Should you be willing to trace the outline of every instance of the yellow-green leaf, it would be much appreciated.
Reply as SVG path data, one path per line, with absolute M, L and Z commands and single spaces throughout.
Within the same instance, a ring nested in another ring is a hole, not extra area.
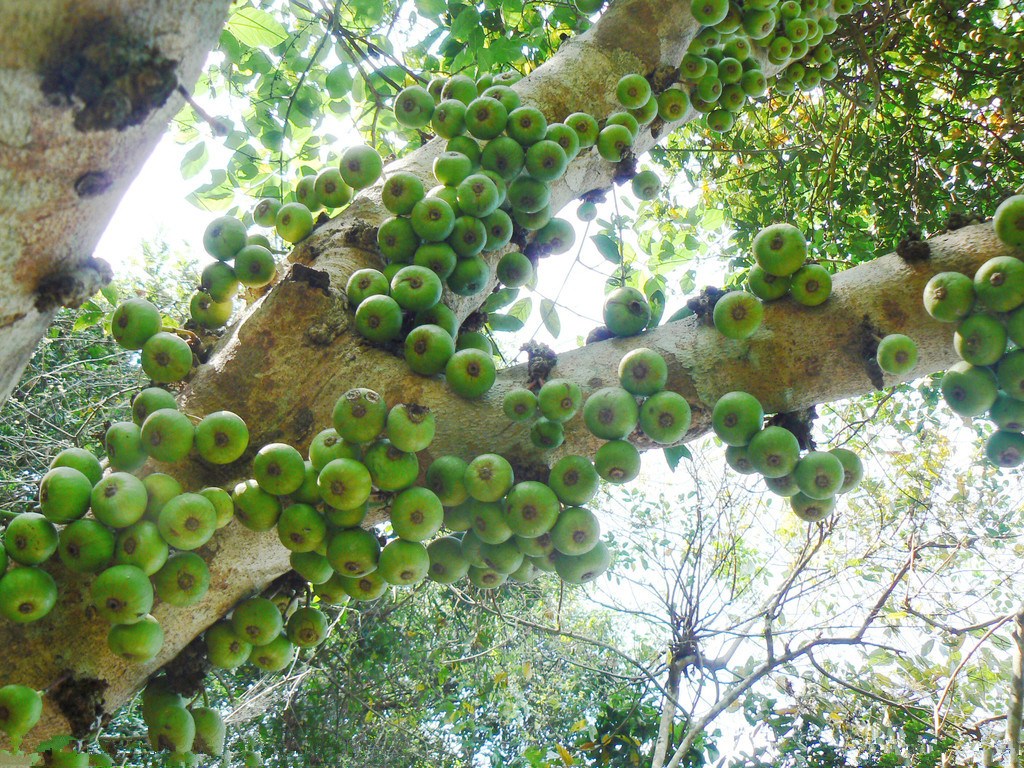
M 569 766 L 574 765 L 575 761 L 571 754 L 560 744 L 556 744 L 556 749 L 564 765 Z
M 288 34 L 283 25 L 279 22 L 268 12 L 247 6 L 239 9 L 232 14 L 227 23 L 225 28 L 242 44 L 253 47 L 273 47 L 287 39 Z
M 540 304 L 540 308 L 542 320 L 545 327 L 552 336 L 558 338 L 561 329 L 560 322 L 555 303 L 547 298 L 542 298 Z

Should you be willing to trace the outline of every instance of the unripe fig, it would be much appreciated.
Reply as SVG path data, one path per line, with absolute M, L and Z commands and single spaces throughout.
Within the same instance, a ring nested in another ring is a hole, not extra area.
M 603 313 L 605 324 L 615 336 L 630 336 L 640 333 L 647 325 L 651 317 L 651 312 L 649 304 L 643 294 L 635 288 L 629 287 L 621 287 L 608 294 L 606 298 Z
M 994 226 L 997 235 L 1005 244 L 1020 248 L 1024 246 L 1024 195 L 1014 195 L 1003 201 L 996 210 L 994 216 Z
M 744 339 L 749 337 L 760 327 L 763 316 L 763 307 L 759 299 L 752 294 L 745 291 L 730 291 L 719 298 L 714 307 L 713 316 L 715 326 L 720 333 L 730 339 Z
M 778 478 L 793 472 L 799 460 L 799 444 L 796 437 L 787 429 L 777 426 L 769 426 L 754 435 L 748 445 L 748 457 L 755 468 L 766 478 Z
M 883 338 L 879 344 L 876 357 L 879 366 L 884 372 L 895 375 L 902 375 L 910 372 L 916 366 L 918 355 L 917 345 L 911 338 L 902 334 L 889 334 Z
M 627 436 L 636 426 L 639 416 L 639 410 L 634 396 L 621 387 L 607 387 L 598 390 L 588 397 L 583 409 L 583 415 L 587 428 L 597 437 L 609 440 L 620 439 Z
M 20 624 L 34 622 L 46 616 L 54 608 L 58 596 L 56 584 L 52 576 L 47 572 L 35 567 L 21 567 L 11 570 L 0 578 L 0 615 L 12 622 Z
M 141 569 L 130 565 L 114 565 L 101 573 L 92 584 L 91 593 L 93 604 L 98 614 L 112 624 L 132 624 L 138 622 L 150 612 L 153 605 L 154 591 L 149 579 Z
M 563 581 L 574 584 L 584 584 L 594 580 L 607 570 L 611 562 L 611 554 L 604 542 L 598 541 L 593 548 L 583 554 L 574 556 L 557 553 L 553 559 L 556 572 Z
M 760 402 L 749 393 L 736 391 L 722 396 L 715 404 L 712 415 L 712 426 L 717 436 L 725 443 L 732 446 L 746 446 L 761 428 L 764 417 L 764 413 Z

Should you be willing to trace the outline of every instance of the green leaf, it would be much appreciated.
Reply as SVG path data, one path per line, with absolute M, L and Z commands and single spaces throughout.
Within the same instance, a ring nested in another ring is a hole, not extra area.
M 694 290 L 696 286 L 696 275 L 694 270 L 689 270 L 679 279 L 679 287 L 683 294 L 687 294 Z
M 282 131 L 275 129 L 266 130 L 261 133 L 261 141 L 266 148 L 273 151 L 281 149 L 284 139 L 284 135 Z
M 446 0 L 415 0 L 415 5 L 418 13 L 428 18 L 435 19 L 439 17 L 447 8 Z
M 336 67 L 329 72 L 326 77 L 325 83 L 328 93 L 332 99 L 339 99 L 347 96 L 351 89 L 353 84 L 353 78 L 349 66 L 342 64 Z
M 540 304 L 540 311 L 543 323 L 545 327 L 552 336 L 556 338 L 559 336 L 561 329 L 560 320 L 557 311 L 557 307 L 554 302 L 546 298 L 542 298 Z
M 692 455 L 685 445 L 677 445 L 664 448 L 664 454 L 669 467 L 674 472 L 682 458 L 691 459 Z
M 112 305 L 116 306 L 119 300 L 119 292 L 115 284 L 109 283 L 100 290 L 101 295 Z
M 234 187 L 228 178 L 228 174 L 223 169 L 217 169 L 211 174 L 212 178 L 211 182 L 201 186 L 185 197 L 190 203 L 203 210 L 213 211 L 226 209 L 232 204 L 235 192 Z
M 206 164 L 209 158 L 207 148 L 205 142 L 200 142 L 186 152 L 181 161 L 180 167 L 182 178 L 188 179 L 199 173 Z
M 709 230 L 719 229 L 725 222 L 725 215 L 723 211 L 719 209 L 710 209 L 705 212 L 702 222 L 702 228 Z
M 369 74 L 369 82 L 379 91 L 386 91 L 392 88 L 389 81 L 394 83 L 401 87 L 405 77 L 405 71 L 402 67 L 395 65 L 388 65 L 377 68 Z
M 288 39 L 288 34 L 283 25 L 279 22 L 268 12 L 251 7 L 245 6 L 234 12 L 230 17 L 225 27 L 241 44 L 252 47 L 272 47 Z
M 662 262 L 670 260 L 676 255 L 675 247 L 672 241 L 667 239 L 662 239 L 655 244 L 652 251 L 652 255 L 657 261 Z
M 591 236 L 591 239 L 594 243 L 599 253 L 607 260 L 615 264 L 621 263 L 621 253 L 617 241 L 607 235 L 600 234 Z
M 660 322 L 665 310 L 666 302 L 665 293 L 660 288 L 647 292 L 650 282 L 648 280 L 648 285 L 644 287 L 647 294 L 648 302 L 651 308 L 651 318 L 647 326 L 648 329 L 655 328 Z
M 532 311 L 532 299 L 529 297 L 524 297 L 515 303 L 509 310 L 509 314 L 525 323 Z
M 504 288 L 491 294 L 484 303 L 482 309 L 486 312 L 492 312 L 507 306 L 515 300 L 519 293 L 519 288 Z
M 686 318 L 695 314 L 691 308 L 684 306 L 670 316 L 665 322 L 672 322 Z
M 237 66 L 239 65 L 245 52 L 245 47 L 240 44 L 236 37 L 225 29 L 221 33 L 218 46 L 220 51 L 224 53 L 228 60 Z
M 105 313 L 101 311 L 94 311 L 80 312 L 76 318 L 73 327 L 74 331 L 78 332 L 101 323 L 104 319 Z
M 512 332 L 520 330 L 524 327 L 525 321 L 519 318 L 503 314 L 490 314 L 488 317 L 488 323 L 493 331 L 507 331 Z
M 469 41 L 473 31 L 480 28 L 480 13 L 475 7 L 464 7 L 452 23 L 451 28 L 451 36 L 456 40 L 463 42 Z
M 51 750 L 57 752 L 71 745 L 74 739 L 69 735 L 58 735 L 50 738 L 39 744 L 36 748 L 36 753 L 41 753 L 44 751 Z M 23 764 L 28 765 L 28 760 Z M 17 765 L 22 763 L 13 763 Z
M 377 25 L 383 18 L 386 4 L 380 0 L 354 0 L 351 5 L 354 13 L 361 25 L 368 28 Z

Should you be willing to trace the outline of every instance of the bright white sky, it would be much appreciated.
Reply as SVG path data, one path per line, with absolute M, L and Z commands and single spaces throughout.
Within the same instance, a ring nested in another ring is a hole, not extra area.
M 130 187 L 96 248 L 95 255 L 109 262 L 117 274 L 132 268 L 138 269 L 141 264 L 141 245 L 143 241 L 165 240 L 174 250 L 196 243 L 198 253 L 202 253 L 201 242 L 203 232 L 212 217 L 210 213 L 201 211 L 186 201 L 186 196 L 203 181 L 195 178 L 186 181 L 181 177 L 180 164 L 185 148 L 175 142 L 170 135 L 165 135 Z

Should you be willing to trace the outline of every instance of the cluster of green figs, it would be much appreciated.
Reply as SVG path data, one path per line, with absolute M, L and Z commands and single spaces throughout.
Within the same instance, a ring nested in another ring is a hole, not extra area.
M 822 304 L 831 295 L 832 285 L 830 273 L 821 265 L 807 262 L 808 252 L 806 238 L 800 229 L 788 223 L 777 223 L 762 229 L 755 237 L 752 244 L 752 253 L 755 263 L 748 271 L 747 282 L 748 290 L 732 290 L 721 296 L 714 305 L 713 322 L 718 332 L 730 339 L 745 339 L 753 335 L 761 325 L 763 318 L 763 302 L 776 301 L 788 295 L 801 305 L 812 307 Z
M 955 413 L 967 419 L 985 415 L 997 427 L 986 442 L 986 457 L 997 466 L 1014 467 L 1024 463 L 1024 331 L 1024 261 L 1017 256 L 999 256 L 986 261 L 972 277 L 958 272 L 945 272 L 935 275 L 926 285 L 923 296 L 925 310 L 938 321 L 957 324 L 953 346 L 962 360 L 947 371 L 940 382 L 943 399 Z M 1019 250 L 1024 248 L 1024 194 L 1008 197 L 999 205 L 993 217 L 996 236 L 1006 245 Z
M 494 589 L 510 578 L 528 582 L 547 570 L 574 584 L 592 580 L 607 568 L 610 558 L 596 517 L 583 505 L 597 493 L 598 478 L 589 459 L 564 459 L 553 474 L 562 483 L 516 482 L 511 464 L 500 455 L 486 454 L 467 462 L 456 456 L 440 456 L 427 468 L 422 486 L 418 456 L 434 439 L 435 418 L 428 408 L 402 403 L 389 408 L 377 392 L 357 387 L 337 399 L 332 426 L 313 437 L 306 457 L 285 442 L 265 445 L 252 457 L 251 477 L 228 490 L 213 487 L 187 492 L 173 476 L 156 471 L 139 478 L 141 468 L 194 460 L 226 466 L 243 458 L 249 446 L 249 432 L 242 418 L 228 411 L 214 412 L 196 421 L 178 410 L 171 392 L 152 386 L 138 393 L 132 403 L 133 421 L 113 423 L 106 433 L 107 468 L 88 450 L 72 448 L 58 454 L 39 485 L 39 512 L 23 512 L 8 524 L 0 554 L 0 613 L 9 620 L 24 624 L 46 617 L 59 599 L 55 579 L 40 566 L 55 555 L 66 570 L 91 577 L 90 596 L 96 614 L 109 622 L 108 643 L 111 652 L 136 664 L 153 659 L 163 647 L 163 630 L 151 612 L 157 600 L 178 607 L 192 606 L 206 594 L 212 580 L 209 568 L 199 549 L 233 519 L 257 533 L 273 531 L 290 553 L 290 565 L 312 587 L 307 602 L 249 597 L 203 635 L 207 657 L 213 666 L 230 670 L 247 662 L 264 671 L 279 671 L 291 664 L 298 650 L 319 645 L 328 633 L 328 617 L 315 605 L 378 599 L 390 586 L 413 586 L 427 578 L 449 585 L 466 577 L 479 588 Z M 223 747 L 223 725 L 214 709 L 190 707 L 158 677 L 144 696 L 144 714 L 154 748 L 215 754 Z M 0 688 L 0 727 L 17 741 L 39 720 L 40 694 L 22 685 Z M 379 534 L 363 527 L 371 508 L 386 511 L 392 536 L 382 547 Z
M 639 453 L 626 438 L 639 426 L 644 438 L 661 445 L 680 441 L 690 425 L 689 404 L 666 387 L 666 361 L 652 349 L 634 349 L 619 362 L 619 386 L 597 390 L 583 402 L 580 386 L 563 378 L 508 393 L 503 406 L 510 419 L 531 422 L 530 438 L 539 449 L 552 450 L 564 440 L 564 424 L 581 409 L 587 428 L 604 442 L 593 459 L 572 454 L 555 461 L 547 481 L 516 480 L 512 464 L 497 454 L 437 457 L 420 486 L 418 453 L 430 445 L 435 429 L 433 413 L 413 404 L 388 405 L 371 389 L 353 389 L 338 398 L 331 427 L 314 437 L 306 457 L 284 442 L 265 445 L 253 456 L 252 477 L 229 490 L 213 487 L 188 492 L 172 474 L 141 469 L 191 460 L 226 466 L 247 456 L 250 433 L 241 417 L 223 410 L 197 419 L 181 412 L 166 385 L 186 380 L 194 364 L 188 333 L 166 328 L 158 308 L 144 299 L 129 299 L 114 310 L 110 331 L 120 345 L 140 353 L 142 368 L 153 384 L 134 397 L 131 421 L 112 423 L 105 436 L 106 466 L 89 451 L 73 447 L 58 454 L 39 484 L 38 509 L 12 519 L 0 548 L 0 616 L 17 624 L 38 621 L 57 605 L 57 584 L 43 564 L 55 557 L 64 569 L 90 578 L 91 607 L 109 624 L 109 650 L 132 663 L 151 660 L 160 653 L 165 635 L 151 612 L 156 601 L 183 608 L 203 599 L 212 577 L 200 549 L 232 519 L 255 531 L 275 531 L 298 574 L 311 585 L 309 600 L 248 597 L 204 634 L 210 663 L 228 669 L 248 662 L 268 672 L 288 667 L 298 650 L 324 641 L 329 620 L 314 604 L 376 599 L 389 587 L 468 579 L 483 590 L 553 572 L 568 583 L 588 583 L 606 570 L 610 560 L 597 517 L 587 508 L 600 482 L 627 483 L 639 472 Z M 837 70 L 824 36 L 835 29 L 834 14 L 852 11 L 852 0 L 694 0 L 691 11 L 704 26 L 680 63 L 678 81 L 656 94 L 642 74 L 625 75 L 615 89 L 621 109 L 601 122 L 577 112 L 554 124 L 511 89 L 518 75 L 452 76 L 402 90 L 392 104 L 399 124 L 440 136 L 448 143 L 433 165 L 434 188 L 408 172 L 389 173 L 381 185 L 382 203 L 393 215 L 378 228 L 377 242 L 385 267 L 356 273 L 346 288 L 360 334 L 377 343 L 404 342 L 406 360 L 417 374 L 444 374 L 454 392 L 469 399 L 487 393 L 495 379 L 491 342 L 480 333 L 459 332 L 456 316 L 439 301 L 444 288 L 462 297 L 480 294 L 493 277 L 482 253 L 506 248 L 516 229 L 529 233 L 538 254 L 563 253 L 576 238 L 569 222 L 551 216 L 550 187 L 580 152 L 593 150 L 609 163 L 628 155 L 642 125 L 682 120 L 692 106 L 714 131 L 728 130 L 747 99 L 764 95 L 767 84 L 753 46 L 763 47 L 773 65 L 791 62 L 776 84 L 783 94 L 833 78 Z M 794 436 L 780 427 L 764 427 L 760 405 L 745 393 L 730 393 L 715 406 L 715 432 L 729 445 L 728 462 L 740 471 L 759 471 L 805 520 L 819 519 L 831 510 L 832 494 L 849 490 L 860 478 L 860 463 L 850 451 L 799 453 Z M 214 330 L 229 322 L 240 287 L 258 289 L 273 282 L 278 271 L 270 241 L 235 217 L 221 216 L 209 224 L 202 241 L 214 261 L 204 269 L 190 308 L 196 326 Z M 315 212 L 343 207 L 382 177 L 383 163 L 375 149 L 361 145 L 345 149 L 338 167 L 298 180 L 293 200 L 261 199 L 252 212 L 252 222 L 295 244 L 313 232 Z M 143 693 L 143 714 L 153 745 L 194 763 L 193 753 L 221 754 L 225 724 L 217 711 L 185 700 L 164 675 L 153 679 Z M 780 286 L 804 304 L 818 303 L 828 296 L 828 274 L 801 262 L 751 277 L 752 298 L 772 299 Z M 17 684 L 0 687 L 0 726 L 16 747 L 42 715 L 40 692 Z M 643 331 L 652 316 L 642 292 L 624 286 L 605 301 L 604 320 L 614 336 L 630 336 Z M 499 260 L 495 276 L 508 287 L 531 283 L 534 263 L 517 250 Z M 633 191 L 644 200 L 658 195 L 658 175 L 644 171 L 633 178 Z M 362 527 L 372 506 L 386 508 L 390 538 Z M 51 756 L 53 766 L 86 766 L 88 755 L 66 749 Z M 799 250 L 792 232 L 783 228 L 774 234 L 785 244 L 765 252 Z M 578 215 L 590 221 L 597 209 L 584 202 Z
M 186 493 L 176 478 L 156 471 L 140 478 L 136 473 L 148 459 L 167 464 L 181 461 L 194 450 L 209 463 L 222 464 L 238 459 L 248 446 L 248 431 L 240 418 L 227 412 L 211 414 L 197 424 L 178 411 L 175 399 L 169 391 L 154 386 L 141 391 L 132 402 L 133 421 L 112 423 L 105 435 L 107 468 L 89 450 L 69 447 L 56 456 L 39 484 L 38 512 L 24 512 L 10 520 L 0 548 L 0 615 L 15 623 L 30 623 L 45 617 L 58 604 L 58 588 L 45 563 L 54 558 L 65 571 L 91 579 L 89 594 L 92 614 L 109 623 L 107 642 L 110 652 L 134 664 L 149 661 L 163 649 L 164 631 L 151 612 L 157 600 L 179 608 L 192 605 L 204 596 L 212 581 L 205 559 L 195 551 L 234 517 L 232 494 L 216 486 Z M 42 704 L 39 692 L 18 684 L 0 687 L 0 729 L 7 733 L 15 748 L 40 717 Z M 214 709 L 194 706 L 178 717 L 178 726 L 186 719 L 200 751 L 218 755 L 223 746 L 223 721 Z M 53 753 L 48 764 L 67 767 L 88 765 L 89 756 L 71 749 Z M 163 745 L 159 728 L 170 728 L 170 721 L 150 731 L 154 746 Z
M 580 386 L 571 380 L 560 378 L 550 379 L 535 391 L 525 388 L 515 388 L 506 393 L 503 402 L 503 413 L 513 421 L 529 425 L 529 437 L 534 446 L 542 450 L 553 450 L 564 442 L 564 425 L 581 411 L 588 432 L 605 442 L 597 449 L 593 463 L 584 457 L 572 456 L 562 458 L 552 466 L 550 485 L 559 487 L 565 484 L 567 470 L 575 483 L 583 475 L 596 490 L 599 477 L 613 484 L 627 483 L 636 478 L 640 470 L 640 454 L 635 445 L 627 439 L 639 428 L 644 437 L 656 444 L 669 445 L 680 442 L 689 430 L 692 410 L 685 398 L 678 393 L 667 389 L 668 367 L 664 358 L 655 350 L 643 347 L 630 350 L 621 358 L 618 368 L 619 385 L 600 388 L 589 394 L 585 401 Z
M 713 322 L 718 332 L 730 339 L 747 339 L 757 331 L 763 320 L 763 302 L 776 301 L 788 295 L 801 306 L 814 307 L 822 304 L 831 296 L 832 282 L 830 273 L 821 265 L 808 262 L 806 238 L 800 229 L 789 223 L 776 223 L 764 228 L 755 236 L 752 245 L 753 264 L 747 274 L 747 290 L 731 290 L 717 300 L 713 309 Z M 908 374 L 916 366 L 918 355 L 916 343 L 904 334 L 889 334 L 878 339 L 876 361 L 883 372 L 896 375 Z
M 203 242 L 206 252 L 215 259 L 202 270 L 199 287 L 190 302 L 190 317 L 199 328 L 212 330 L 223 327 L 231 318 L 240 288 L 259 289 L 272 283 L 277 275 L 277 265 L 271 240 L 263 233 L 249 233 L 244 222 L 235 216 L 220 216 L 211 221 L 204 233 Z M 314 212 L 342 208 L 352 200 L 356 192 L 374 183 L 381 173 L 382 161 L 376 150 L 364 145 L 357 145 L 344 150 L 339 168 L 329 168 L 316 175 L 304 176 L 296 185 L 294 199 L 286 203 L 270 198 L 261 199 L 250 214 L 256 226 L 272 229 L 281 240 L 287 243 L 296 243 L 306 238 L 314 228 Z
M 814 522 L 824 519 L 834 510 L 837 495 L 849 492 L 858 486 L 863 476 L 862 462 L 855 452 L 840 447 L 827 451 L 810 450 L 802 453 L 798 437 L 782 425 L 765 425 L 764 409 L 757 398 L 747 392 L 735 391 L 719 397 L 712 411 L 712 427 L 715 434 L 726 446 L 726 462 L 740 474 L 761 474 L 769 491 L 789 499 L 792 510 L 802 520 Z
M 199 764 L 198 755 L 203 754 L 218 757 L 223 755 L 226 737 L 226 723 L 217 709 L 187 700 L 172 690 L 165 677 L 156 677 L 147 685 L 142 694 L 142 715 L 148 729 L 150 742 L 154 750 L 166 750 L 171 753 L 166 760 L 166 765 L 194 766 Z M 42 698 L 39 692 L 22 685 L 8 685 L 0 688 L 0 730 L 6 732 L 15 750 L 19 749 L 23 739 L 39 721 L 42 713 Z M 50 768 L 83 768 L 114 765 L 108 756 L 88 753 L 66 746 L 47 751 L 44 764 Z
M 511 86 L 516 78 L 501 76 L 481 81 L 460 75 L 406 88 L 393 101 L 396 120 L 407 128 L 428 129 L 448 141 L 445 150 L 433 161 L 433 189 L 411 172 L 390 173 L 381 186 L 382 203 L 392 215 L 378 229 L 377 242 L 384 264 L 381 270 L 363 268 L 352 275 L 345 290 L 355 313 L 355 328 L 366 338 L 378 344 L 403 343 L 405 358 L 413 372 L 428 376 L 444 373 L 454 392 L 465 397 L 477 397 L 490 387 L 467 375 L 463 357 L 485 371 L 485 380 L 493 383 L 492 345 L 477 333 L 460 334 L 457 317 L 441 300 L 444 288 L 460 296 L 475 296 L 491 283 L 492 271 L 483 255 L 507 247 L 515 229 L 532 233 L 532 248 L 542 254 L 563 253 L 574 245 L 575 233 L 568 221 L 552 217 L 550 184 L 560 178 L 574 157 L 592 147 L 610 162 L 623 159 L 641 125 L 655 118 L 658 103 L 647 80 L 638 74 L 623 77 L 616 90 L 624 110 L 608 118 L 603 127 L 590 114 L 574 113 L 560 123 L 549 123 L 539 109 L 523 104 Z M 535 275 L 532 261 L 518 249 L 502 254 L 493 274 L 500 283 L 512 289 L 529 284 Z M 637 174 L 633 185 L 649 198 L 657 194 L 659 184 L 656 173 Z M 651 102 L 655 111 L 636 119 L 628 110 Z
M 758 58 L 752 54 L 754 47 L 760 48 L 771 65 L 787 65 L 775 81 L 775 90 L 784 95 L 792 94 L 797 88 L 808 91 L 835 78 L 839 71 L 830 46 L 822 40 L 836 30 L 835 16 L 849 14 L 861 0 L 743 0 L 691 0 L 691 13 L 704 26 L 690 45 L 679 67 L 681 83 L 694 110 L 704 115 L 707 126 L 713 131 L 724 132 L 732 128 L 736 116 L 748 100 L 765 94 L 768 88 Z
M 764 96 L 768 86 L 755 50 L 760 47 L 771 64 L 788 66 L 775 80 L 780 93 L 813 88 L 839 71 L 825 38 L 837 28 L 834 16 L 852 12 L 854 0 L 692 0 L 692 14 L 703 26 L 680 62 L 677 80 L 656 93 L 642 74 L 626 74 L 615 87 L 620 109 L 601 122 L 581 111 L 552 124 L 538 108 L 524 104 L 512 86 L 520 77 L 515 71 L 473 78 L 460 74 L 406 87 L 392 101 L 398 124 L 445 139 L 447 147 L 433 162 L 433 187 L 414 174 L 402 171 L 386 174 L 381 186 L 382 203 L 393 216 L 379 226 L 376 240 L 385 266 L 374 274 L 359 275 L 363 287 L 349 293 L 361 334 L 380 344 L 404 339 L 411 328 L 428 325 L 435 347 L 448 348 L 438 329 L 457 337 L 457 322 L 440 300 L 444 286 L 456 295 L 473 296 L 485 289 L 493 274 L 482 254 L 507 247 L 516 229 L 529 233 L 537 253 L 558 254 L 572 247 L 575 235 L 569 223 L 551 215 L 550 187 L 580 152 L 593 151 L 614 164 L 628 155 L 641 127 L 659 119 L 669 123 L 683 119 L 691 108 L 705 115 L 708 127 L 716 131 L 728 130 L 749 99 Z M 239 287 L 259 288 L 272 282 L 277 271 L 270 241 L 263 234 L 248 234 L 242 220 L 227 215 L 212 221 L 203 239 L 207 252 L 217 260 L 205 268 L 190 308 L 194 322 L 205 329 L 220 328 L 229 320 Z M 344 150 L 338 166 L 299 179 L 290 202 L 264 197 L 251 212 L 255 225 L 273 228 L 283 241 L 296 244 L 311 233 L 316 212 L 346 207 L 356 193 L 378 182 L 385 170 L 381 157 L 371 146 L 359 145 Z M 807 304 L 827 298 L 827 273 L 814 264 L 796 273 L 751 276 L 769 301 L 792 283 L 792 295 Z M 507 287 L 525 286 L 533 279 L 533 261 L 518 250 L 502 256 L 495 275 Z M 661 185 L 656 174 L 647 170 L 633 177 L 633 192 L 643 200 L 655 197 Z M 592 203 L 582 204 L 579 217 L 592 219 L 597 213 Z M 585 4 L 581 12 L 593 12 L 600 4 Z

